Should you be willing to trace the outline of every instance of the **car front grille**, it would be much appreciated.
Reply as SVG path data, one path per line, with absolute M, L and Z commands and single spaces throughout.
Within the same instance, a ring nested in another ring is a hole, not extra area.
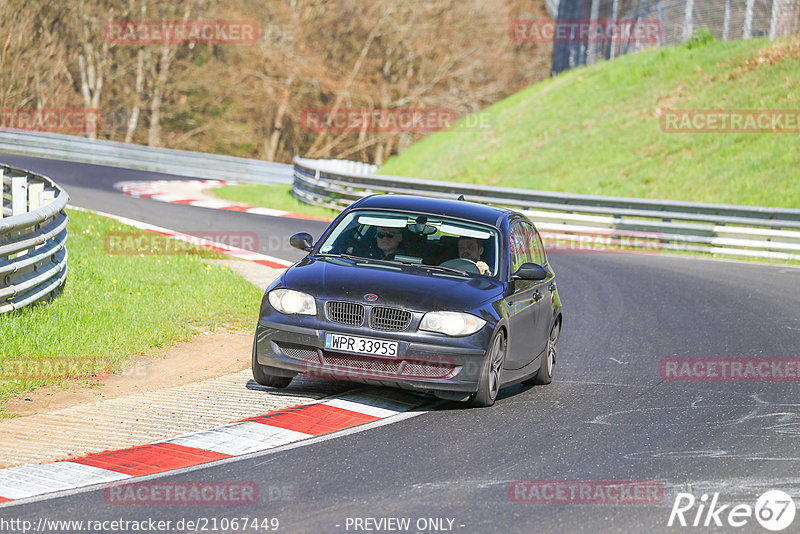
M 453 375 L 455 364 L 444 362 L 431 362 L 408 360 L 399 361 L 365 357 L 356 357 L 348 355 L 323 351 L 324 363 L 327 371 L 332 373 L 351 372 L 358 376 L 369 378 L 371 376 L 391 376 L 428 379 L 444 379 Z
M 361 372 L 367 375 L 396 375 L 398 371 L 398 362 L 393 360 L 386 360 L 371 358 L 359 358 L 336 354 L 330 354 L 326 352 L 324 357 L 326 365 L 334 368 L 337 370 L 349 370 Z
M 365 309 L 363 305 L 357 303 L 337 301 L 330 301 L 326 303 L 326 313 L 329 320 L 336 323 L 351 326 L 362 326 L 365 313 Z
M 370 317 L 370 326 L 375 329 L 391 331 L 398 331 L 406 329 L 409 326 L 412 316 L 411 312 L 397 308 L 385 307 L 374 307 L 371 312 Z

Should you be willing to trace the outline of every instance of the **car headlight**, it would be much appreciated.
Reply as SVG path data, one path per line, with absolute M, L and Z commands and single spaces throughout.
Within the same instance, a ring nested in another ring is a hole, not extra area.
M 297 314 L 316 315 L 316 307 L 315 300 L 312 296 L 305 293 L 289 289 L 281 289 L 272 290 L 268 295 L 269 301 L 273 308 L 284 314 Z
M 450 336 L 462 336 L 472 334 L 480 330 L 487 323 L 483 319 L 467 313 L 447 311 L 441 311 L 439 312 L 429 312 L 425 314 L 420 324 L 419 329 L 429 331 L 443 333 Z

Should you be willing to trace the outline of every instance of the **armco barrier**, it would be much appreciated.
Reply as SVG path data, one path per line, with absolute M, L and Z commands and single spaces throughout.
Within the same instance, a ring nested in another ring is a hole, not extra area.
M 245 158 L 145 146 L 112 141 L 87 139 L 83 137 L 40 132 L 0 129 L 0 152 L 6 152 L 65 161 L 72 161 L 170 174 L 195 178 L 242 181 L 257 183 L 291 183 L 292 169 L 290 165 Z
M 312 204 L 341 208 L 366 195 L 378 192 L 422 195 L 441 198 L 456 198 L 462 194 L 472 201 L 511 207 L 524 212 L 532 219 L 543 234 L 554 236 L 563 244 L 572 239 L 580 245 L 581 241 L 622 242 L 627 246 L 690 251 L 724 255 L 800 260 L 800 210 L 794 209 L 743 206 L 586 195 L 494 187 L 472 184 L 377 175 L 368 167 L 353 166 L 347 171 L 344 163 L 295 157 L 293 191 L 297 198 Z
M 0 181 L 2 185 L 2 206 L 0 210 L 0 313 L 12 311 L 56 295 L 65 283 L 67 272 L 67 252 L 66 247 L 68 218 L 64 210 L 68 200 L 68 194 L 49 178 L 0 164 Z

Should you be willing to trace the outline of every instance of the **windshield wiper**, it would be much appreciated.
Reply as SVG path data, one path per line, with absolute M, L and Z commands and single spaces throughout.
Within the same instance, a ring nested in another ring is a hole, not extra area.
M 453 273 L 461 275 L 467 275 L 470 273 L 456 269 L 448 267 L 439 266 L 423 264 L 406 264 L 409 265 L 414 265 L 418 267 L 430 270 L 434 270 L 446 272 Z
M 461 275 L 468 275 L 469 273 L 460 270 L 447 267 L 409 262 L 404 262 L 397 260 L 390 260 L 355 256 L 351 254 L 343 253 L 323 253 L 325 254 L 317 254 L 322 257 L 332 257 L 370 262 L 396 264 L 416 267 L 428 270 L 434 270 Z
M 344 253 L 325 253 L 323 254 L 318 254 L 319 256 L 326 257 L 332 257 L 348 259 L 359 260 L 365 260 L 370 258 L 365 258 L 358 256 L 353 255 Z

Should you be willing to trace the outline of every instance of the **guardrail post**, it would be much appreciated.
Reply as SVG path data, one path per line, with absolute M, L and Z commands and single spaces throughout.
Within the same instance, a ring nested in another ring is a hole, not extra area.
M 27 213 L 27 178 L 23 176 L 21 177 L 11 177 L 11 204 L 12 216 Z
M 40 208 L 42 204 L 42 196 L 44 192 L 44 183 L 32 183 L 28 185 L 28 211 L 34 211 Z

